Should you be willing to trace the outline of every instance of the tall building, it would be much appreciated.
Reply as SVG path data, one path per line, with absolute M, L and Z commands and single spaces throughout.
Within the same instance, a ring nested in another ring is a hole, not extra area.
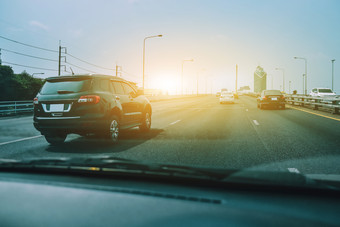
M 267 74 L 263 69 L 261 66 L 257 66 L 257 67 L 254 73 L 254 91 L 255 93 L 259 93 L 266 89 L 266 82 Z

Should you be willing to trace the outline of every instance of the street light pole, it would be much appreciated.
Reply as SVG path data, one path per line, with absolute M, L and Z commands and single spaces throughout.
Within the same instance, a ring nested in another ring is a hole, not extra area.
M 146 39 L 160 37 L 162 37 L 162 35 L 156 35 L 154 36 L 149 36 L 144 38 L 143 47 L 143 90 L 145 87 L 145 45 Z
M 287 94 L 291 94 L 291 81 L 289 81 L 289 93 Z
M 298 57 L 294 57 L 294 59 L 300 59 L 305 61 L 305 75 L 304 73 L 305 77 L 305 91 L 304 92 L 306 96 L 307 94 L 307 59 L 306 58 Z
M 199 90 L 198 89 L 199 89 L 198 85 L 199 79 L 199 73 L 197 72 L 197 97 L 199 94 Z
M 332 61 L 331 59 L 332 65 L 332 91 L 334 92 L 333 88 L 334 90 L 334 63 L 335 59 L 333 59 Z
M 183 60 L 182 63 L 181 80 L 181 95 L 183 95 L 183 78 L 184 66 L 184 62 L 189 61 L 193 62 L 193 59 L 189 59 L 191 60 Z
M 283 68 L 277 68 L 274 70 L 281 70 L 283 74 L 283 92 L 285 92 L 285 72 Z
M 304 92 L 305 89 L 304 88 L 304 83 L 305 77 L 304 79 L 305 75 L 304 73 L 302 76 L 303 81 L 302 82 L 303 87 L 302 92 L 303 94 Z

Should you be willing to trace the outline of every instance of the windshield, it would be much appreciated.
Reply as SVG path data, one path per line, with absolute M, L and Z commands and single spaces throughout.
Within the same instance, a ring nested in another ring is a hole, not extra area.
M 58 91 L 65 91 L 75 93 L 88 90 L 90 87 L 90 79 L 85 79 L 87 80 L 79 80 L 61 81 L 57 80 L 53 81 L 47 81 L 42 88 L 40 92 L 40 94 L 47 95 L 58 94 Z
M 264 92 L 264 95 L 282 95 L 282 93 L 278 90 L 268 90 Z
M 320 88 L 318 92 L 340 94 L 340 29 L 340 1 L 252 0 L 161 0 L 81 1 L 31 1 L 13 0 L 2 2 L 0 10 L 0 159 L 20 160 L 61 158 L 82 160 L 84 165 L 96 167 L 103 156 L 138 162 L 180 166 L 189 168 L 202 167 L 214 170 L 256 171 L 310 175 L 340 175 L 340 96 L 322 96 L 310 91 Z M 45 168 L 54 164 L 46 163 Z
M 319 92 L 322 93 L 333 93 L 331 89 L 319 89 Z

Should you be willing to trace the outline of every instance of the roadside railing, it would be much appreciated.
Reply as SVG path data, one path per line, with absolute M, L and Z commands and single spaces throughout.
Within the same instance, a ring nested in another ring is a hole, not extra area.
M 329 110 L 331 113 L 335 114 L 339 114 L 340 106 L 340 97 L 317 97 L 298 95 L 289 95 L 285 94 L 286 102 L 292 105 L 297 105 L 302 106 L 311 107 L 315 110 L 319 110 L 317 109 L 322 108 Z
M 33 112 L 33 101 L 29 100 L 30 101 L 0 101 L 0 116 L 3 116 L 16 114 Z M 177 99 L 193 97 L 197 97 L 197 95 L 166 95 L 168 96 L 162 95 L 164 96 L 147 96 L 148 98 L 151 102 L 162 101 L 166 100 Z M 201 96 L 206 96 L 204 95 L 198 95 Z
M 27 101 L 1 101 L 0 104 L 0 116 L 4 115 L 8 115 L 22 113 L 29 112 L 33 112 L 33 101 L 31 100 Z

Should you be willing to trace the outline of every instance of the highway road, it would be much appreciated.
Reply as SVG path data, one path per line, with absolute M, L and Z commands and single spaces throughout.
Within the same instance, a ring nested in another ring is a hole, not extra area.
M 233 104 L 219 104 L 218 98 L 211 96 L 204 96 L 181 99 L 153 102 L 152 130 L 144 134 L 137 129 L 133 129 L 122 134 L 120 143 L 116 145 L 110 145 L 94 137 L 82 137 L 75 135 L 69 135 L 65 143 L 57 147 L 50 146 L 32 125 L 32 116 L 23 116 L 0 118 L 0 158 L 13 159 L 44 157 L 67 157 L 111 155 L 115 157 L 161 163 L 225 168 L 230 169 L 241 169 L 299 172 L 305 174 L 340 174 L 340 117 L 325 113 L 304 109 L 288 107 L 284 110 L 271 109 L 261 110 L 257 108 L 255 97 L 242 96 Z

